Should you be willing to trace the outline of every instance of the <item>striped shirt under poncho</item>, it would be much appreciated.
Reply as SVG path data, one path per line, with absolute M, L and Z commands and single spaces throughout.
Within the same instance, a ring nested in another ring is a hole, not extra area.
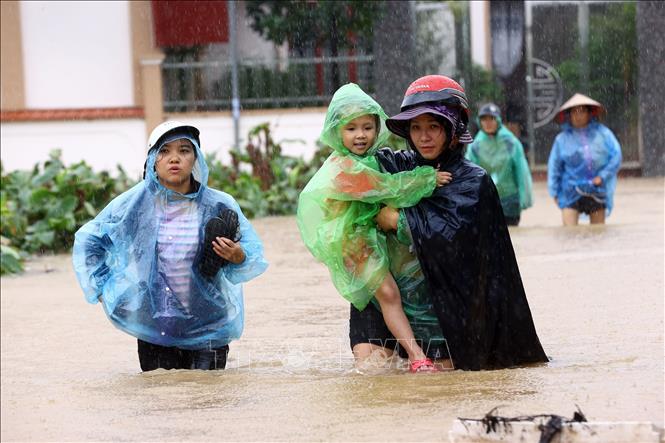
M 188 200 L 169 201 L 165 207 L 161 209 L 158 236 L 157 249 L 160 265 L 160 269 L 168 283 L 168 288 L 186 309 L 190 306 L 190 299 L 191 269 L 199 244 L 198 228 L 199 226 L 198 211 L 192 210 L 191 205 L 195 203 Z

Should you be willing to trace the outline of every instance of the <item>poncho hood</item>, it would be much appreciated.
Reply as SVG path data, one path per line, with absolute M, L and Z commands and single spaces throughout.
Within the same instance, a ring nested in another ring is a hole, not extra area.
M 480 121 L 481 116 L 478 116 L 474 118 L 479 130 L 478 134 L 475 135 L 474 140 L 475 141 L 479 135 L 479 134 L 483 134 L 490 135 L 484 132 L 483 130 Z M 500 116 L 493 116 L 497 122 L 497 132 L 493 135 L 497 135 L 499 131 L 503 128 L 502 119 Z
M 168 197 L 172 197 L 177 195 L 183 198 L 194 199 L 199 199 L 204 190 L 207 186 L 209 175 L 209 170 L 203 154 L 197 141 L 188 134 L 183 132 L 172 134 L 160 141 L 160 143 L 149 150 L 146 162 L 145 185 L 153 194 L 163 194 Z M 177 192 L 168 189 L 160 182 L 155 169 L 155 165 L 158 153 L 162 146 L 166 144 L 179 139 L 186 139 L 190 141 L 195 148 L 196 158 L 192 171 L 192 177 L 197 184 L 193 193 L 183 195 Z
M 384 146 L 390 135 L 386 125 L 387 116 L 379 104 L 354 83 L 348 83 L 336 91 L 329 105 L 323 129 L 320 136 L 320 141 L 333 149 L 340 154 L 352 156 L 358 159 L 373 158 L 378 148 Z M 355 118 L 369 114 L 378 116 L 378 132 L 374 143 L 363 156 L 356 155 L 343 145 L 341 131 L 344 126 Z

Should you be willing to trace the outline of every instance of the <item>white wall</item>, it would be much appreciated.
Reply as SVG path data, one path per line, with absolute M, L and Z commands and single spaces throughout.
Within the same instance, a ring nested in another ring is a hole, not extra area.
M 241 115 L 239 128 L 240 140 L 240 147 L 244 148 L 247 142 L 247 132 L 257 125 L 266 122 L 270 123 L 271 135 L 274 141 L 282 144 L 282 153 L 286 155 L 311 158 L 316 148 L 316 141 L 320 134 L 325 118 L 325 108 L 319 110 L 289 111 L 284 113 L 264 111 L 261 115 L 253 114 Z M 218 158 L 226 163 L 230 160 L 228 153 L 233 144 L 233 119 L 229 116 L 202 116 L 200 117 L 174 117 L 178 120 L 196 126 L 201 132 L 201 141 L 203 152 L 216 152 Z
M 486 0 L 481 1 L 473 1 L 469 2 L 471 45 L 471 55 L 473 63 L 483 66 L 487 69 L 491 68 L 487 63 L 489 59 L 487 56 L 489 50 L 486 39 L 487 35 L 490 31 L 486 25 L 489 21 L 486 8 Z
M 128 1 L 21 1 L 20 5 L 26 100 L 27 109 L 118 107 L 133 106 L 133 85 Z
M 47 160 L 49 151 L 55 148 L 62 148 L 64 163 L 68 165 L 84 159 L 95 171 L 108 170 L 115 176 L 116 164 L 121 164 L 131 177 L 139 179 L 144 164 L 147 141 L 145 123 L 141 118 L 120 120 L 101 120 L 70 122 L 28 122 L 12 123 L 4 122 L 0 124 L 0 157 L 5 172 L 20 169 L 30 169 L 36 164 Z M 297 112 L 281 113 L 277 112 L 242 116 L 240 125 L 241 147 L 245 146 L 247 133 L 254 125 L 270 121 L 273 140 L 282 142 L 283 154 L 311 158 L 325 118 L 325 109 Z M 230 116 L 216 116 L 195 117 L 173 116 L 179 121 L 196 126 L 201 132 L 202 149 L 207 153 L 217 153 L 217 158 L 228 164 L 230 159 L 228 152 L 233 142 L 233 122 Z M 288 142 L 289 139 L 300 139 L 304 143 Z
M 62 122 L 25 122 L 11 123 L 3 122 L 0 126 L 1 158 L 4 172 L 20 169 L 30 169 L 37 163 L 41 163 L 48 159 L 49 152 L 56 148 L 61 149 L 63 162 L 68 165 L 85 159 L 96 171 L 109 170 L 115 176 L 116 165 L 120 164 L 135 178 L 142 170 L 146 142 L 144 121 L 140 119 L 117 120 Z

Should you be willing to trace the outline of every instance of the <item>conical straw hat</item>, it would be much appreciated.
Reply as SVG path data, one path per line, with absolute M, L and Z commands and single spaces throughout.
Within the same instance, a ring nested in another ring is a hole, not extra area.
M 593 107 L 592 114 L 595 117 L 599 117 L 600 114 L 605 112 L 605 109 L 602 104 L 580 93 L 576 93 L 566 102 L 561 106 L 557 115 L 557 119 L 559 123 L 563 123 L 565 120 L 565 111 L 573 108 L 579 106 L 589 106 Z

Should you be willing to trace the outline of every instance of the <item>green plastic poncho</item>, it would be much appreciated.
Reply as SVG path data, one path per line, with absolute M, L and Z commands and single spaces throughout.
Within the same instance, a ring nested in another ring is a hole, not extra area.
M 423 351 L 434 347 L 439 348 L 443 346 L 444 338 L 422 270 L 420 263 L 411 246 L 412 242 L 410 235 L 405 233 L 409 229 L 405 214 L 401 210 L 397 232 L 387 234 L 387 240 L 390 262 L 390 270 L 400 291 L 403 309 L 412 328 L 415 338 L 423 341 Z
M 427 166 L 396 174 L 382 173 L 374 154 L 388 139 L 389 133 L 385 125 L 386 115 L 378 103 L 353 83 L 341 87 L 334 95 L 328 109 L 320 140 L 334 150 L 300 194 L 297 215 L 297 222 L 303 241 L 312 254 L 329 268 L 333 283 L 342 296 L 360 310 L 364 309 L 390 270 L 385 236 L 376 226 L 374 220 L 382 204 L 398 208 L 412 206 L 422 198 L 431 195 L 436 185 L 436 170 Z M 374 143 L 363 156 L 354 155 L 342 144 L 341 129 L 354 118 L 369 114 L 378 116 L 379 131 Z
M 498 191 L 504 215 L 508 217 L 518 217 L 523 209 L 531 207 L 533 203 L 532 188 L 532 178 L 522 144 L 513 133 L 502 125 L 501 117 L 496 118 L 498 125 L 497 133 L 493 136 L 487 134 L 481 130 L 476 135 L 473 142 L 467 149 L 466 158 L 482 167 L 489 173 Z

